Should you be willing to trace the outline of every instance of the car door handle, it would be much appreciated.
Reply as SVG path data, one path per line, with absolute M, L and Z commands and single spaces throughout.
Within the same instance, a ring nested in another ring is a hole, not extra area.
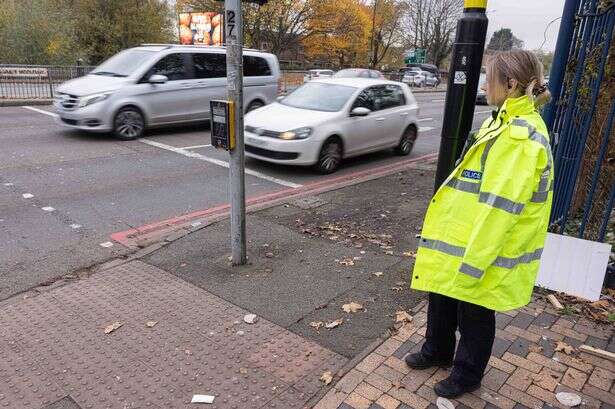
M 407 112 L 402 112 L 404 113 L 400 113 L 400 116 L 404 117 L 409 115 L 409 113 Z
M 377 122 L 381 122 L 385 120 L 385 118 L 376 118 L 375 121 Z

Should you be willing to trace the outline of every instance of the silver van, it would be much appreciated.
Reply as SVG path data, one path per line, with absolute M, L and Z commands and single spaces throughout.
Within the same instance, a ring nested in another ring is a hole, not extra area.
M 222 47 L 167 45 L 144 45 L 122 51 L 104 62 L 87 75 L 61 84 L 58 88 L 54 104 L 60 122 L 67 127 L 96 132 L 112 132 L 120 139 L 128 140 L 140 137 L 147 127 L 203 121 L 210 119 L 210 99 L 226 99 L 226 49 Z M 246 49 L 243 56 L 244 76 L 244 105 L 246 112 L 270 103 L 276 99 L 281 74 L 277 58 L 272 54 Z

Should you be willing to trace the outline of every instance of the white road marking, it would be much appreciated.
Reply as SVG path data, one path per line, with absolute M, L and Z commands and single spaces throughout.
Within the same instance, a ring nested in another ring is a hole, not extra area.
M 422 132 L 427 132 L 437 128 L 433 127 L 419 127 L 419 131 Z
M 489 111 L 478 111 L 473 114 L 475 115 L 489 113 L 490 113 L 494 112 L 491 110 L 487 110 Z
M 28 106 L 22 106 L 22 108 L 30 110 L 36 112 L 46 115 L 56 118 L 58 117 L 58 115 L 54 113 L 50 112 L 40 109 Z
M 416 120 L 419 122 L 429 121 L 433 121 L 433 118 L 422 118 L 420 119 Z
M 21 196 L 25 199 L 29 199 L 34 197 L 34 195 L 30 193 L 26 193 Z
M 137 140 L 148 145 L 180 154 L 184 156 L 200 160 L 224 167 L 229 169 L 229 163 L 224 161 L 202 155 L 182 148 L 178 148 L 150 140 L 141 138 Z M 301 187 L 302 185 L 280 179 L 246 168 L 245 173 L 249 175 L 281 185 L 293 188 Z
M 42 210 L 47 212 L 51 212 L 55 211 L 55 208 L 48 206 L 40 208 L 42 209 Z
M 182 147 L 179 149 L 186 149 L 186 150 L 202 148 L 206 147 L 210 147 L 213 145 L 209 144 L 206 144 L 202 145 L 196 145 L 192 146 Z
M 109 248 L 113 246 L 114 244 L 111 242 L 103 242 L 105 243 L 100 243 L 100 246 L 105 248 Z
M 430 102 L 445 102 L 445 99 L 435 99 Z
M 4 186 L 9 187 L 14 186 L 14 184 L 9 182 L 10 183 L 4 183 Z

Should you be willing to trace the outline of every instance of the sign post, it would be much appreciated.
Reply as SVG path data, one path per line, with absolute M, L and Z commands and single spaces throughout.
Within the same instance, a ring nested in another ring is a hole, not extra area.
M 475 103 L 478 87 L 488 23 L 486 14 L 487 0 L 465 0 L 463 15 L 458 21 L 455 42 L 453 47 L 445 106 L 435 185 L 436 191 L 455 168 L 455 163 L 460 155 L 473 123 Z
M 225 0 L 225 34 L 227 51 L 226 55 L 227 69 L 227 98 L 233 105 L 235 114 L 233 119 L 235 134 L 235 149 L 230 150 L 230 188 L 231 210 L 231 231 L 232 265 L 243 265 L 247 263 L 245 205 L 245 165 L 244 148 L 243 99 L 243 34 L 241 0 Z

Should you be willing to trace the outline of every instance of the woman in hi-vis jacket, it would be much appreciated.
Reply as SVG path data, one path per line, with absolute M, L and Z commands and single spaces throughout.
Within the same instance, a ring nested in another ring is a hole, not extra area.
M 533 53 L 521 49 L 492 55 L 488 63 L 485 90 L 489 104 L 499 108 L 495 114 L 485 121 L 478 132 L 468 140 L 462 157 L 457 166 L 433 197 L 426 214 L 411 283 L 411 288 L 430 292 L 426 340 L 420 352 L 406 356 L 406 362 L 411 368 L 422 369 L 434 366 L 452 367 L 450 376 L 435 385 L 434 390 L 440 396 L 452 398 L 479 388 L 490 356 L 495 334 L 495 311 L 506 311 L 522 307 L 530 301 L 546 236 L 552 199 L 553 177 L 553 162 L 547 129 L 537 109 L 550 98 L 544 82 L 542 65 Z M 455 352 L 457 328 L 461 336 Z

